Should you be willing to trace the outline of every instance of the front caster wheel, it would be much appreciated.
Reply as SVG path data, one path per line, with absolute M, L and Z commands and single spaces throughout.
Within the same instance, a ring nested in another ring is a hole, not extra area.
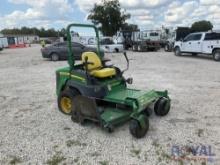
M 106 129 L 108 133 L 110 133 L 114 132 L 114 127 L 111 125 L 108 126 L 104 129 Z
M 170 100 L 164 97 L 163 97 L 159 99 L 155 104 L 154 108 L 155 114 L 159 116 L 163 116 L 167 115 L 170 109 Z
M 134 119 L 131 120 L 129 126 L 130 133 L 135 137 L 137 138 L 141 138 L 144 137 L 147 132 L 149 128 L 149 121 L 147 117 L 143 115 L 141 115 L 142 120 L 141 121 Z

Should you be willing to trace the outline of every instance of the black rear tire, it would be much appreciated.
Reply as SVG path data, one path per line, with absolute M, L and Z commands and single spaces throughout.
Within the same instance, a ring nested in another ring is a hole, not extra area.
M 192 53 L 192 56 L 197 56 L 197 53 Z
M 216 61 L 220 61 L 220 49 L 216 49 L 218 50 L 214 50 L 213 53 L 213 59 Z
M 149 121 L 147 117 L 145 115 L 144 117 L 144 122 L 145 126 L 144 128 L 142 127 L 141 126 L 139 121 L 134 119 L 131 120 L 129 126 L 130 133 L 135 137 L 137 138 L 141 138 L 144 137 L 147 132 L 149 128 Z
M 174 50 L 175 55 L 177 56 L 181 56 L 182 55 L 181 51 L 179 47 L 176 47 Z
M 58 107 L 59 109 L 63 114 L 70 115 L 72 114 L 72 110 L 74 106 L 74 104 L 73 100 L 75 96 L 80 95 L 80 94 L 77 90 L 73 90 L 69 88 L 64 90 L 63 90 L 58 97 Z M 69 106 L 71 107 L 67 108 L 69 107 L 64 108 L 66 107 L 63 105 L 64 99 L 68 100 L 70 105 Z
M 163 116 L 167 115 L 170 109 L 170 100 L 164 97 L 161 97 L 160 100 L 159 98 L 155 104 L 154 109 L 156 115 L 159 116 Z

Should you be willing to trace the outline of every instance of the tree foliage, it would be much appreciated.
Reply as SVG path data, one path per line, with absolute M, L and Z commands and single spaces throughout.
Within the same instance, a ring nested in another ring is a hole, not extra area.
M 213 26 L 211 22 L 210 21 L 202 20 L 203 21 L 194 22 L 191 27 L 191 31 L 194 32 L 201 32 L 205 31 L 212 30 Z
M 134 24 L 132 24 L 124 23 L 122 26 L 121 30 L 130 31 L 135 31 L 139 30 L 138 25 Z
M 103 34 L 103 35 L 108 36 L 113 36 L 122 26 L 125 23 L 126 19 L 130 18 L 130 14 L 126 14 L 126 13 L 121 11 L 119 0 L 113 0 L 109 1 L 107 0 L 103 0 L 102 3 L 103 4 L 96 4 L 90 12 L 90 13 L 87 19 L 91 20 L 95 25 L 97 25 Z
M 51 29 L 47 29 L 47 30 L 43 28 L 37 29 L 39 28 L 31 28 L 27 27 L 23 27 L 21 28 L 5 29 L 4 29 L 0 32 L 5 35 L 38 35 L 40 37 L 59 37 L 57 36 L 61 37 L 65 36 L 66 32 L 66 29 L 64 28 L 60 30 L 56 30 L 52 28 Z

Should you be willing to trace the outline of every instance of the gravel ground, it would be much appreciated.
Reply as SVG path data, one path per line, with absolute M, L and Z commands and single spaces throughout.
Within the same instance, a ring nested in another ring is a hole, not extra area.
M 103 165 L 112 164 L 147 164 L 152 165 L 161 164 L 213 164 L 220 165 L 220 159 L 220 64 L 205 56 L 195 57 L 188 56 L 176 57 L 172 53 L 162 52 L 143 52 L 139 53 L 127 52 L 130 59 L 130 70 L 126 72 L 126 76 L 131 76 L 135 79 L 132 87 L 136 87 L 140 89 L 154 89 L 161 90 L 168 89 L 172 102 L 171 112 L 166 116 L 161 118 L 154 115 L 150 117 L 150 128 L 146 137 L 138 140 L 131 136 L 127 124 L 117 128 L 114 133 L 110 134 L 104 131 L 97 126 L 92 124 L 82 126 L 72 122 L 69 116 L 65 116 L 58 111 L 55 90 L 55 70 L 59 68 L 67 65 L 66 61 L 52 62 L 48 60 L 42 59 L 39 46 L 35 45 L 30 48 L 18 49 L 6 49 L 0 52 L 0 145 L 0 164 L 54 164 L 58 163 L 65 164 L 99 164 Z M 199 146 L 198 151 L 209 154 L 208 145 L 214 155 L 212 160 L 205 162 L 201 160 L 185 160 L 189 158 L 199 159 L 184 151 L 183 160 L 173 160 L 171 153 L 173 146 L 185 147 L 183 146 Z M 124 68 L 126 63 L 122 54 L 106 54 L 117 65 Z

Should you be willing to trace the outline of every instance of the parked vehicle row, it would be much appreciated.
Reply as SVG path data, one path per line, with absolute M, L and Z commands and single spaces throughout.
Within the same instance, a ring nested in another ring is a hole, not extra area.
M 67 60 L 68 56 L 68 49 L 67 42 L 59 42 L 43 48 L 41 49 L 42 57 L 45 58 L 51 59 L 53 61 L 63 60 Z M 95 47 L 87 46 L 84 45 L 76 42 L 72 42 L 72 49 L 74 49 L 74 56 L 76 60 L 80 60 L 83 52 L 93 52 L 97 53 L 97 49 Z M 104 53 L 102 49 L 100 50 L 103 56 L 104 54 Z
M 123 44 L 118 44 L 114 42 L 112 37 L 102 37 L 100 40 L 100 48 L 104 50 L 104 52 L 112 53 L 115 52 L 122 52 L 124 49 Z M 87 45 L 91 47 L 96 47 L 96 38 L 93 36 L 86 36 L 72 35 L 71 38 L 72 36 L 72 41 L 80 43 L 84 45 Z
M 140 30 L 131 31 L 127 30 L 128 31 L 122 31 L 118 32 L 116 36 L 114 37 L 114 41 L 117 43 L 123 44 L 125 49 L 127 50 L 131 48 L 134 51 L 153 51 L 151 50 L 156 51 L 159 49 L 160 49 L 160 35 L 157 31 L 149 30 L 140 31 Z
M 198 54 L 203 54 L 212 55 L 215 61 L 220 61 L 220 33 L 213 32 L 209 32 L 189 33 L 189 29 L 183 28 L 183 27 L 177 29 L 173 35 L 173 43 L 167 44 L 165 47 L 165 51 L 171 51 L 173 49 L 176 56 L 180 56 L 184 53 L 189 53 L 195 56 Z M 136 31 L 137 32 L 133 32 L 132 41 L 133 41 L 132 50 L 135 51 L 156 50 L 160 48 L 158 40 L 158 35 L 156 32 L 148 31 L 144 32 L 140 32 Z M 41 49 L 43 59 L 44 58 L 48 58 L 54 61 L 62 60 L 66 60 L 68 56 L 68 49 L 67 42 L 59 42 L 46 47 Z M 125 50 L 122 44 L 114 44 L 112 37 L 105 37 L 100 40 L 101 53 L 104 57 L 104 52 L 121 52 Z M 75 54 L 74 55 L 76 60 L 80 60 L 82 53 L 86 51 L 97 52 L 96 45 L 86 45 L 76 42 L 72 42 L 72 46 L 74 50 Z M 186 37 L 183 40 L 182 37 Z M 0 50 L 2 50 L 1 46 Z

